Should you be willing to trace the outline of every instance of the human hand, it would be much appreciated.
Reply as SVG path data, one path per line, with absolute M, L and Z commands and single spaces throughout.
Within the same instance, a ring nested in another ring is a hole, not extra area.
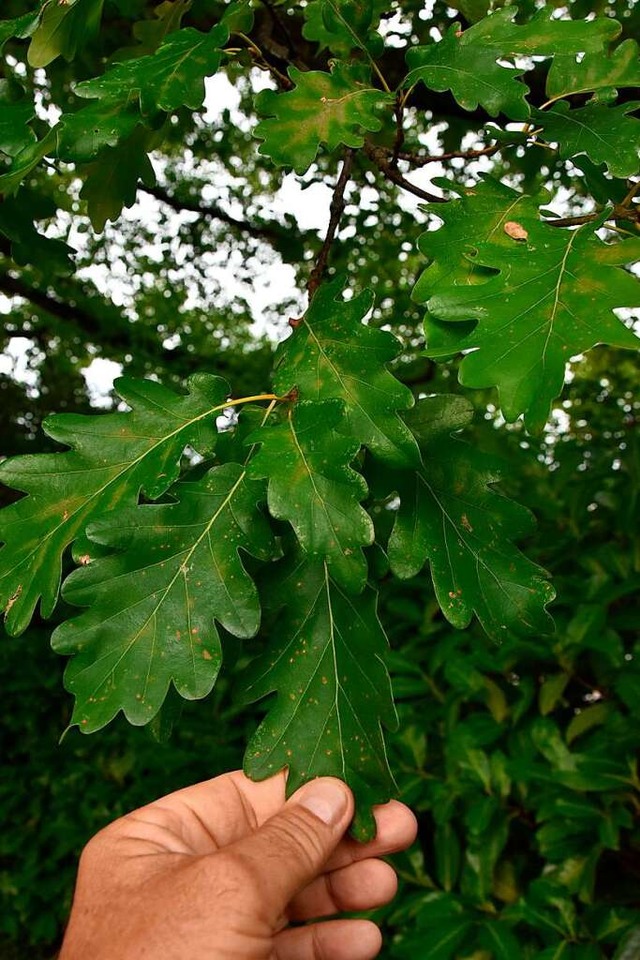
M 377 857 L 408 847 L 417 833 L 415 819 L 407 807 L 395 800 L 376 809 L 377 837 L 365 846 L 343 836 L 353 816 L 353 797 L 343 782 L 323 777 L 304 785 L 285 803 L 285 774 L 258 783 L 252 782 L 239 771 L 175 792 L 112 823 L 90 841 L 82 855 L 71 916 L 59 960 L 370 960 L 379 952 L 382 937 L 374 922 L 358 919 L 342 919 L 291 927 L 289 922 L 313 920 L 345 911 L 370 909 L 389 902 L 397 891 L 394 869 Z

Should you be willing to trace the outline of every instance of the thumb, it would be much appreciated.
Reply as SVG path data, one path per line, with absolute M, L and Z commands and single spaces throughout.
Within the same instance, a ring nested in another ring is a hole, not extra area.
M 280 917 L 293 897 L 321 873 L 323 867 L 339 843 L 353 816 L 354 805 L 351 791 L 343 782 L 335 778 L 324 777 L 315 779 L 301 787 L 278 812 L 253 833 L 236 842 L 228 850 L 249 863 L 254 881 L 269 915 L 275 920 Z

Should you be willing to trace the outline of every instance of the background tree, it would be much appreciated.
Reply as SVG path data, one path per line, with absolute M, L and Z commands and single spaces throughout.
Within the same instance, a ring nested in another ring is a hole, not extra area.
M 154 376 L 175 390 L 196 370 L 227 378 L 236 398 L 270 392 L 273 340 L 294 327 L 275 374 L 279 396 L 298 386 L 257 434 L 265 410 L 245 413 L 217 447 L 223 470 L 251 448 L 238 445 L 253 431 L 252 483 L 268 483 L 273 530 L 289 553 L 292 528 L 306 553 L 326 552 L 341 595 L 362 587 L 364 535 L 349 527 L 353 561 L 340 562 L 290 510 L 292 470 L 286 428 L 288 413 L 320 449 L 311 475 L 326 482 L 321 500 L 354 516 L 365 488 L 348 466 L 354 455 L 370 491 L 365 503 L 378 543 L 366 550 L 369 579 L 378 589 L 400 724 L 386 739 L 400 792 L 421 815 L 420 845 L 399 862 L 403 893 L 385 915 L 388 956 L 595 958 L 636 956 L 639 865 L 637 751 L 637 443 L 634 356 L 602 347 L 572 367 L 570 381 L 544 426 L 570 357 L 600 341 L 632 347 L 633 335 L 610 311 L 638 304 L 627 264 L 638 259 L 636 187 L 638 148 L 638 11 L 629 5 L 573 5 L 557 17 L 526 3 L 489 12 L 482 4 L 420 6 L 314 1 L 305 6 L 169 2 L 159 5 L 76 0 L 67 4 L 6 4 L 0 142 L 6 161 L 2 177 L 0 290 L 7 296 L 6 337 L 27 340 L 27 384 L 9 372 L 2 378 L 5 453 L 60 450 L 37 429 L 50 410 L 90 411 L 83 371 L 97 356 L 123 365 L 127 376 Z M 260 581 L 265 614 L 262 634 L 242 641 L 222 630 L 226 669 L 205 704 L 188 703 L 172 742 L 157 744 L 121 721 L 87 741 L 74 730 L 56 746 L 72 715 L 60 682 L 60 659 L 47 652 L 50 618 L 2 646 L 7 767 L 26 769 L 23 786 L 5 775 L 0 795 L 6 830 L 0 845 L 5 950 L 53 952 L 68 901 L 76 853 L 88 835 L 106 820 L 160 792 L 237 765 L 263 711 L 241 701 L 292 681 L 248 666 L 263 654 L 289 574 L 256 558 L 245 565 Z M 367 435 L 357 420 L 355 442 L 337 435 L 345 397 L 314 392 L 315 361 L 309 339 L 328 322 L 334 334 L 343 321 L 358 359 L 375 343 L 378 363 L 364 370 L 369 392 L 378 384 L 393 410 L 403 409 L 403 383 L 421 400 L 412 412 Z M 461 483 L 471 508 L 458 519 L 462 541 L 488 510 L 494 518 L 475 556 L 493 574 L 536 592 L 497 605 L 463 550 L 455 574 L 474 595 L 470 605 L 446 584 L 428 489 L 442 502 Z M 276 210 L 283 169 L 293 168 L 310 190 L 328 182 L 334 193 L 322 237 Z M 258 318 L 253 277 L 279 263 L 289 265 L 300 295 L 271 290 Z M 237 106 L 202 116 L 203 79 L 220 68 L 234 86 Z M 544 581 L 533 563 L 554 573 L 556 633 L 545 636 Z M 13 588 L 4 599 L 10 631 L 23 625 L 25 597 Z M 364 795 L 391 790 L 384 764 L 368 765 Z M 173 725 L 178 704 L 172 696 L 151 724 L 161 741 Z M 489 491 L 500 472 L 503 493 L 535 510 L 540 525 L 532 532 L 521 509 Z M 341 480 L 323 470 L 323 440 L 344 471 Z M 373 631 L 348 638 L 364 645 L 363 665 L 381 639 Z M 354 592 L 350 610 L 371 610 L 371 596 Z M 394 360 L 393 347 L 376 329 L 400 335 L 403 348 Z M 527 561 L 505 533 L 527 536 Z M 425 470 L 412 460 L 412 435 L 419 438 Z M 358 326 L 368 307 L 367 286 L 376 294 L 368 326 Z M 62 602 L 53 624 L 79 613 Z M 353 299 L 339 307 L 341 280 L 343 276 Z M 475 621 L 463 632 L 473 608 L 496 646 Z M 314 301 L 302 324 L 305 285 Z M 78 590 L 96 590 L 81 569 Z M 412 483 L 420 525 L 412 530 Z M 259 556 L 269 536 L 263 531 L 253 546 Z M 107 514 L 102 540 L 114 543 Z

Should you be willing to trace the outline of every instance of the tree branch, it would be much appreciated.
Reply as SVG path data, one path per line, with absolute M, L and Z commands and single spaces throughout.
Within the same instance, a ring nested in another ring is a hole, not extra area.
M 406 161 L 415 167 L 422 167 L 435 162 L 443 162 L 453 159 L 474 159 L 484 156 L 489 157 L 500 151 L 505 144 L 500 143 L 496 143 L 490 146 L 473 150 L 461 151 L 452 151 L 444 153 L 431 155 L 424 154 L 418 154 L 408 151 L 399 151 L 383 146 L 378 146 L 378 149 L 393 158 L 391 162 L 394 166 L 393 159 Z
M 393 161 L 388 159 L 387 150 L 373 145 L 365 140 L 364 149 L 366 154 L 384 175 L 389 180 L 408 192 L 428 202 L 435 203 L 444 203 L 448 202 L 447 198 L 437 196 L 426 191 L 407 180 L 393 165 Z
M 345 190 L 351 174 L 355 152 L 349 148 L 345 152 L 342 168 L 335 187 L 330 207 L 330 219 L 324 242 L 307 284 L 307 290 L 311 301 L 321 282 L 326 270 L 330 250 L 336 235 L 345 206 Z
M 284 230 L 279 227 L 257 224 L 235 218 L 216 204 L 207 205 L 194 200 L 177 198 L 171 194 L 163 187 L 157 185 L 153 186 L 145 186 L 140 185 L 139 189 L 158 200 L 177 212 L 193 212 L 206 219 L 217 219 L 231 227 L 235 231 L 263 239 L 277 248 L 282 243 Z

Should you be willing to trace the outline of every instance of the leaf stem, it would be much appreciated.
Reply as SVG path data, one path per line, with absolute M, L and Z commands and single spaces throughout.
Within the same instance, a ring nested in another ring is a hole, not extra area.
M 269 400 L 273 403 L 285 401 L 290 398 L 288 395 L 281 397 L 274 394 L 261 394 L 252 396 L 235 399 L 232 398 L 227 401 L 226 406 L 234 406 L 251 402 L 255 402 L 263 400 Z

